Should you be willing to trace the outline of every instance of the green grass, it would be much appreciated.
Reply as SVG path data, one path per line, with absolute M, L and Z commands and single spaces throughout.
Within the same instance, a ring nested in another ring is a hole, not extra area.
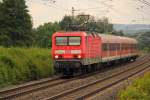
M 0 47 L 0 87 L 4 87 L 5 86 L 17 84 L 25 82 L 42 78 L 48 77 L 52 75 L 53 75 L 52 61 L 51 58 L 50 49 L 32 48 L 6 48 Z
M 126 88 L 126 89 L 121 91 L 119 94 L 119 100 L 150 100 L 150 71 L 148 74 L 147 72 L 144 76 L 144 77 L 138 79 L 133 82 L 133 84 L 132 84 Z

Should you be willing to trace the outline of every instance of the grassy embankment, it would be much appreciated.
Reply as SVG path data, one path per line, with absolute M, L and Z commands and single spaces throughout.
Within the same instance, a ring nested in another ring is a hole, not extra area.
M 129 86 L 124 90 L 122 90 L 119 94 L 119 100 L 150 100 L 150 72 L 148 73 L 147 73 L 144 75 L 145 76 L 136 80 Z
M 52 62 L 51 58 L 50 51 L 49 49 L 31 48 L 25 49 L 27 48 L 6 48 L 0 47 L 0 88 L 5 86 L 22 83 L 25 82 L 42 78 L 51 76 L 53 73 Z

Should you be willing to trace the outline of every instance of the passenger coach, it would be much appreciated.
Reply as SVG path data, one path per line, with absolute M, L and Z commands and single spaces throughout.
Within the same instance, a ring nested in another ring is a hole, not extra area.
M 82 32 L 57 32 L 53 34 L 52 39 L 52 56 L 55 70 L 60 73 L 63 73 L 63 75 L 72 75 L 77 72 L 84 73 L 94 70 L 98 69 L 102 63 L 108 63 L 106 64 L 123 61 L 135 60 L 138 56 L 137 45 L 137 41 L 134 39 L 126 37 L 116 36 L 110 35 L 98 34 Z

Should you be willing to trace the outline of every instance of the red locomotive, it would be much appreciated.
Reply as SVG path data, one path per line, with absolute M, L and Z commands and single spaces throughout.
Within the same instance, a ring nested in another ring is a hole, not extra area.
M 134 60 L 138 57 L 137 42 L 135 39 L 125 37 L 109 35 L 99 34 L 83 32 L 56 32 L 52 37 L 52 56 L 55 70 L 60 73 L 63 73 L 63 75 L 72 75 L 77 72 L 85 73 L 88 71 L 95 70 L 99 68 L 100 67 L 99 64 L 116 62 L 120 61 L 129 60 Z

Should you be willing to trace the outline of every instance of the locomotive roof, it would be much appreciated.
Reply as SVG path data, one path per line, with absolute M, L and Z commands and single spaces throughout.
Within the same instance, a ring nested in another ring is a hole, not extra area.
M 66 36 L 70 35 L 75 36 L 86 36 L 86 32 L 80 31 L 74 31 L 72 32 L 57 32 L 52 36 Z

